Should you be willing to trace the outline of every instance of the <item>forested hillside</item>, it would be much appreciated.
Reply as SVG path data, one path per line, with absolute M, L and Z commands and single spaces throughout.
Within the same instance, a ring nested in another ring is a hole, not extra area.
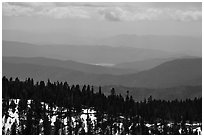
M 182 100 L 164 101 L 166 100 L 156 100 L 151 96 L 143 101 L 137 102 L 131 96 L 128 91 L 125 98 L 120 95 L 118 95 L 116 90 L 112 88 L 109 95 L 105 96 L 102 92 L 100 86 L 98 91 L 94 91 L 93 87 L 89 85 L 84 85 L 81 89 L 79 85 L 70 85 L 66 82 L 57 82 L 51 83 L 49 80 L 45 82 L 41 81 L 34 84 L 33 79 L 29 78 L 25 81 L 21 81 L 17 78 L 9 78 L 3 77 L 2 82 L 2 86 L 3 108 L 2 112 L 3 120 L 3 134 L 197 134 L 196 129 L 202 125 L 194 123 L 201 123 L 202 119 L 202 99 L 198 98 Z M 80 117 L 83 113 L 87 116 L 85 121 Z M 11 126 L 4 126 L 7 124 L 7 120 L 9 120 Z M 56 116 L 54 122 L 53 121 L 52 116 Z M 91 115 L 95 117 L 95 120 L 91 119 Z M 93 112 L 89 113 L 89 109 L 94 110 Z M 82 110 L 88 110 L 85 112 Z M 73 121 L 75 124 L 71 124 Z

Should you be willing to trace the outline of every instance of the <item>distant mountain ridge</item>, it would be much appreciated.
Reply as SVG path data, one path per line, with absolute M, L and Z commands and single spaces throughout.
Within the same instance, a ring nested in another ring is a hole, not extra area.
M 196 37 L 184 36 L 164 35 L 131 35 L 121 34 L 123 35 L 119 35 L 104 39 L 99 42 L 102 43 L 106 45 L 119 46 L 124 46 L 142 48 L 149 49 L 149 48 L 157 50 L 155 49 L 158 49 L 164 51 L 181 53 L 192 56 L 202 56 L 202 37 Z
M 157 58 L 165 58 L 178 57 L 187 56 L 184 54 L 179 54 L 157 50 L 146 49 L 129 47 L 119 47 L 103 46 L 89 45 L 91 46 L 65 45 L 37 45 L 26 43 L 19 42 L 3 41 L 2 44 L 2 55 L 5 56 L 27 57 L 43 57 L 56 59 L 65 60 L 72 60 L 88 64 L 116 64 L 126 62 L 140 61 L 145 60 Z
M 124 34 L 109 36 L 104 37 L 104 36 L 97 37 L 94 35 L 95 36 L 90 36 L 86 35 L 80 36 L 80 34 L 74 35 L 70 32 L 69 31 L 61 33 L 57 32 L 53 32 L 53 31 L 45 33 L 37 33 L 14 30 L 3 29 L 2 32 L 2 39 L 6 41 L 19 41 L 27 43 L 36 43 L 45 45 L 48 44 L 48 45 L 53 44 L 58 45 L 56 44 L 69 45 L 93 45 L 95 46 L 100 45 L 104 45 L 118 47 L 122 46 L 123 47 L 134 47 L 140 49 L 140 48 L 145 49 L 151 49 L 177 53 L 193 56 L 197 56 L 201 57 L 202 55 L 202 39 L 201 35 L 197 37 L 190 36 L 172 35 L 144 35 L 128 34 Z M 102 63 L 106 63 L 104 62 L 99 62 Z

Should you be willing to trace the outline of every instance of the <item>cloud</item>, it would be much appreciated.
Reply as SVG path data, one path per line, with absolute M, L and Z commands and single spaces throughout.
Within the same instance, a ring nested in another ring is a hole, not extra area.
M 178 9 L 170 8 L 172 9 L 166 8 L 137 8 L 133 10 L 130 10 L 118 7 L 111 7 L 113 8 L 107 7 L 109 8 L 100 8 L 98 9 L 98 13 L 101 15 L 103 19 L 111 21 L 142 21 L 146 20 L 150 21 L 161 20 L 166 20 L 185 21 L 200 21 L 202 18 L 202 13 L 200 10 L 194 9 L 186 9 L 180 10 L 182 9 Z
M 113 21 L 120 21 L 124 19 L 122 18 L 124 13 L 124 11 L 120 8 L 99 8 L 98 11 L 99 14 L 103 16 L 101 17 L 106 20 Z
M 38 3 L 40 2 L 35 3 L 31 2 L 25 3 L 16 2 L 18 3 L 3 3 L 3 15 L 6 16 L 45 16 L 58 19 L 69 18 L 89 18 L 89 13 L 85 10 L 79 7 L 67 6 L 56 6 L 56 4 L 54 3 Z
M 89 14 L 85 11 L 79 8 L 71 7 L 73 8 L 67 7 L 56 7 L 54 8 L 45 8 L 38 12 L 36 13 L 39 15 L 43 16 L 47 16 L 52 17 L 57 19 L 68 18 L 89 18 Z
M 173 12 L 169 12 L 169 17 L 170 15 L 172 19 L 180 21 L 201 21 L 202 19 L 202 12 L 197 10 L 190 10 L 184 11 L 180 10 L 176 10 Z
M 155 20 L 161 13 L 161 11 L 157 9 L 151 9 L 153 8 L 143 10 L 141 9 L 137 9 L 133 11 L 126 10 L 118 7 L 114 8 L 103 8 L 98 10 L 99 14 L 101 14 L 102 15 L 104 19 L 112 21 L 133 21 L 150 20 Z
M 82 3 L 84 2 L 76 3 L 62 2 L 58 3 L 44 2 L 30 2 L 24 3 L 20 2 L 14 3 L 11 2 L 7 3 L 3 3 L 3 16 L 43 16 L 57 19 L 72 18 L 95 19 L 101 19 L 109 21 L 150 21 L 163 20 L 186 21 L 201 21 L 202 15 L 201 3 L 172 3 L 174 2 L 168 3 L 143 3 L 139 2 L 131 3 L 121 3 L 117 2 L 111 3 Z
M 11 5 L 8 3 L 3 3 L 2 10 L 4 16 L 31 16 L 33 11 L 33 9 L 29 7 L 24 7 L 16 5 Z

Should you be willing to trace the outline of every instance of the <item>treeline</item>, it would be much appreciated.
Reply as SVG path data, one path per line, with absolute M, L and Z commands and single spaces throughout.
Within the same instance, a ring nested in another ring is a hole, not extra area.
M 105 96 L 101 90 L 100 86 L 98 91 L 94 91 L 93 86 L 88 85 L 84 85 L 81 89 L 79 85 L 70 85 L 66 82 L 56 82 L 52 83 L 48 80 L 46 83 L 43 81 L 37 82 L 35 85 L 33 79 L 29 78 L 24 81 L 21 81 L 17 78 L 13 79 L 13 78 L 8 79 L 4 76 L 2 79 L 2 97 L 5 99 L 21 99 L 26 100 L 30 99 L 34 100 L 38 102 L 45 102 L 51 105 L 57 105 L 57 106 L 75 110 L 76 113 L 80 113 L 83 108 L 94 108 L 98 114 L 107 114 L 111 117 L 117 117 L 122 115 L 127 118 L 132 118 L 136 116 L 141 116 L 145 122 L 153 123 L 158 120 L 178 122 L 183 121 L 188 121 L 191 123 L 196 121 L 201 123 L 202 119 L 202 98 L 196 98 L 193 100 L 188 99 L 184 100 L 172 100 L 174 101 L 156 100 L 151 97 L 151 96 L 143 101 L 137 102 L 135 101 L 128 91 L 125 98 L 121 95 L 117 95 L 117 91 L 112 88 L 109 96 Z

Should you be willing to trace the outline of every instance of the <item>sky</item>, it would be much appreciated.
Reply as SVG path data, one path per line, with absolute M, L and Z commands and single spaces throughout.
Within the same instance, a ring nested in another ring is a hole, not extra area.
M 92 3 L 86 3 L 80 2 L 76 3 L 64 2 L 53 3 L 49 2 L 45 3 L 35 2 L 23 2 L 25 3 L 17 2 L 18 3 L 12 2 L 4 2 L 2 5 L 2 23 L 3 30 L 18 31 L 27 33 L 44 34 L 50 35 L 51 33 L 60 34 L 64 34 L 72 36 L 100 38 L 124 34 L 149 35 L 176 35 L 197 37 L 202 35 L 202 2 L 197 2 L 193 3 L 187 2 L 166 2 L 162 3 L 156 2 L 149 2 L 141 3 L 143 2 L 125 3 L 120 2 L 106 3 L 102 2 Z

